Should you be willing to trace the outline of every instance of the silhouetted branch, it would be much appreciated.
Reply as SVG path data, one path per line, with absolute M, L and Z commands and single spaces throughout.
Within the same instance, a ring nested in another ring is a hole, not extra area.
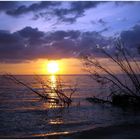
M 23 86 L 27 88 L 31 91 L 38 95 L 40 97 L 49 101 L 61 104 L 62 102 L 65 107 L 65 105 L 69 106 L 72 102 L 72 96 L 76 91 L 76 87 L 69 87 L 68 89 L 70 92 L 70 96 L 68 97 L 63 89 L 62 81 L 57 81 L 57 85 L 56 87 L 52 87 L 51 85 L 51 81 L 47 80 L 47 82 L 44 81 L 40 76 L 36 75 L 34 77 L 37 82 L 41 85 L 42 92 L 40 91 L 36 91 L 31 85 L 27 84 L 24 82 L 18 79 L 13 75 L 9 74 L 4 74 L 3 77 L 9 80 L 14 81 L 14 82 Z M 52 92 L 56 93 L 57 97 L 52 97 L 51 98 L 50 93 L 54 93 Z
M 120 96 L 121 95 L 127 95 L 127 96 L 127 98 L 131 97 L 139 99 L 140 95 L 140 78 L 139 76 L 140 68 L 137 61 L 136 61 L 124 47 L 124 44 L 120 41 L 118 41 L 116 48 L 116 52 L 118 53 L 112 55 L 109 53 L 104 49 L 98 46 L 97 49 L 99 49 L 101 53 L 102 53 L 114 64 L 123 72 L 123 76 L 127 78 L 127 84 L 126 82 L 126 78 L 125 81 L 121 79 L 123 77 L 120 77 L 113 73 L 113 71 L 102 64 L 96 57 L 92 56 L 83 56 L 82 60 L 85 67 L 84 68 L 86 71 L 90 73 L 91 78 L 95 80 L 97 82 L 102 85 L 109 85 L 113 87 L 113 89 L 111 92 L 110 96 L 118 95 L 121 97 L 118 98 L 122 98 L 126 97 L 126 96 Z M 94 99 L 96 100 L 95 96 Z
M 48 97 L 48 94 L 42 94 L 35 90 L 30 86 L 19 80 L 14 76 L 10 74 L 6 74 L 2 76 L 5 78 L 11 80 L 18 84 L 20 84 L 24 86 L 30 90 L 35 93 L 39 96 L 44 99 L 50 100 L 54 100 L 57 104 L 59 101 L 59 100 L 54 98 Z

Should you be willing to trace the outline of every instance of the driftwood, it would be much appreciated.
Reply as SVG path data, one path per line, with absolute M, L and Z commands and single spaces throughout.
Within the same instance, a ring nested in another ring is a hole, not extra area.
M 139 107 L 140 105 L 140 97 L 137 97 L 129 95 L 113 95 L 112 98 L 112 104 L 117 106 L 126 107 Z
M 31 87 L 23 82 L 19 80 L 14 76 L 9 74 L 5 74 L 7 75 L 3 75 L 4 78 L 9 79 L 17 83 L 18 84 L 20 84 L 27 88 L 42 98 L 47 100 L 51 100 L 56 102 L 57 103 L 60 101 L 57 99 L 48 97 L 48 95 L 46 94 L 42 94 L 35 90 Z
M 36 94 L 40 97 L 44 99 L 49 102 L 52 102 L 58 104 L 58 103 L 69 106 L 72 102 L 72 93 L 73 95 L 76 90 L 76 86 L 75 88 L 70 88 L 69 90 L 71 91 L 70 96 L 71 97 L 66 96 L 63 90 L 61 89 L 63 88 L 60 81 L 59 85 L 60 84 L 59 86 L 55 88 L 56 87 L 52 88 L 50 85 L 49 87 L 49 84 L 44 82 L 40 77 L 36 75 L 36 80 L 40 83 L 42 87 L 43 93 L 40 92 L 36 90 L 32 87 L 24 82 L 23 82 L 15 77 L 14 75 L 8 74 L 4 74 L 3 77 L 8 80 L 10 80 L 25 87 L 31 91 Z M 49 94 L 48 94 L 46 89 L 45 88 L 49 89 L 51 92 L 55 92 L 58 98 L 53 97 L 49 97 Z
M 59 102 L 64 104 L 65 105 L 69 106 L 72 102 L 72 95 L 76 92 L 77 88 L 76 89 L 77 85 L 77 83 L 75 86 L 71 87 L 72 86 L 67 86 L 67 88 L 70 92 L 70 95 L 69 96 L 65 94 L 65 92 L 63 88 L 63 87 L 67 85 L 62 85 L 62 79 L 61 81 L 59 76 L 59 80 L 57 82 L 57 86 L 55 87 L 51 87 L 50 84 L 52 82 L 48 81 L 47 82 L 49 84 L 45 84 L 47 83 L 43 81 L 41 77 L 37 75 L 36 74 L 35 78 L 42 86 L 42 87 L 44 90 L 45 93 L 47 91 L 45 91 L 44 87 L 48 89 L 53 93 L 53 92 L 56 93 L 57 96 L 59 100 Z
M 125 108 L 129 107 L 133 108 L 137 108 L 138 109 L 140 105 L 140 98 L 134 96 L 128 95 L 124 95 L 126 94 L 122 95 L 121 94 L 119 95 L 113 95 L 111 98 L 111 100 L 106 100 L 95 97 L 96 96 L 87 98 L 85 99 L 92 103 L 105 104 L 109 104 L 120 107 Z
M 92 102 L 96 103 L 105 104 L 105 103 L 112 104 L 112 102 L 108 100 L 101 99 L 94 96 L 95 97 L 90 97 L 85 99 L 87 100 L 92 103 Z

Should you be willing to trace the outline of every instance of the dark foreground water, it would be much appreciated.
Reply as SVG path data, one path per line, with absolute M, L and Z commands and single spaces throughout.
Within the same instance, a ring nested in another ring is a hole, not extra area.
M 13 84 L 9 80 L 8 84 L 6 80 L 1 80 L 0 87 L 0 138 L 27 138 L 39 136 L 45 136 L 59 134 L 65 134 L 99 127 L 100 126 L 106 126 L 110 125 L 117 124 L 132 122 L 140 122 L 140 113 L 126 110 L 125 111 L 119 108 L 106 105 L 102 105 L 92 104 L 85 100 L 86 97 L 94 96 L 95 95 L 104 97 L 107 92 L 105 88 L 99 86 L 87 76 L 78 75 L 80 76 L 61 76 L 61 78 L 66 84 L 69 83 L 74 84 L 72 83 L 78 82 L 77 91 L 73 96 L 73 103 L 69 108 L 65 108 L 48 103 L 40 98 L 35 94 L 24 87 Z M 37 82 L 33 78 L 33 76 L 17 76 L 17 78 L 31 84 L 37 90 L 41 90 L 41 89 Z M 49 78 L 52 82 L 52 86 L 56 86 L 56 78 L 58 77 L 52 76 L 42 76 L 43 79 L 47 81 Z

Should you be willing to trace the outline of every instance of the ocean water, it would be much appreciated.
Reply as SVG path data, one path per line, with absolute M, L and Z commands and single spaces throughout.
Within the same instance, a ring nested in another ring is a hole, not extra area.
M 110 105 L 106 105 L 92 104 L 88 102 L 85 98 L 93 96 L 97 96 L 103 98 L 108 94 L 108 89 L 100 86 L 95 82 L 87 75 L 69 75 L 65 76 L 61 76 L 63 83 L 72 85 L 77 82 L 77 89 L 76 93 L 72 97 L 73 101 L 71 107 L 62 107 L 55 104 L 49 103 L 42 99 L 37 95 L 25 87 L 3 79 L 0 80 L 0 138 L 31 138 L 39 136 L 46 136 L 60 134 L 64 134 L 86 130 L 94 128 L 116 124 L 127 123 L 132 122 L 136 122 L 140 121 L 140 112 L 135 112 L 128 110 L 123 110 L 120 108 L 114 107 Z M 38 91 L 42 90 L 38 82 L 34 78 L 34 76 L 15 76 L 26 83 L 31 84 L 34 89 Z M 49 79 L 51 82 L 51 86 L 53 87 L 57 85 L 57 76 L 41 76 L 46 83 Z M 52 97 L 54 93 L 50 93 Z

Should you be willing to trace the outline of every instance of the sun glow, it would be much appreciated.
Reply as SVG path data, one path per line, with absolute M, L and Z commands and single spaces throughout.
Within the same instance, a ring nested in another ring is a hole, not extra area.
M 58 73 L 58 72 L 60 68 L 59 69 L 59 64 L 55 61 L 50 61 L 49 63 L 48 61 L 47 68 L 47 69 L 50 74 L 54 74 Z

